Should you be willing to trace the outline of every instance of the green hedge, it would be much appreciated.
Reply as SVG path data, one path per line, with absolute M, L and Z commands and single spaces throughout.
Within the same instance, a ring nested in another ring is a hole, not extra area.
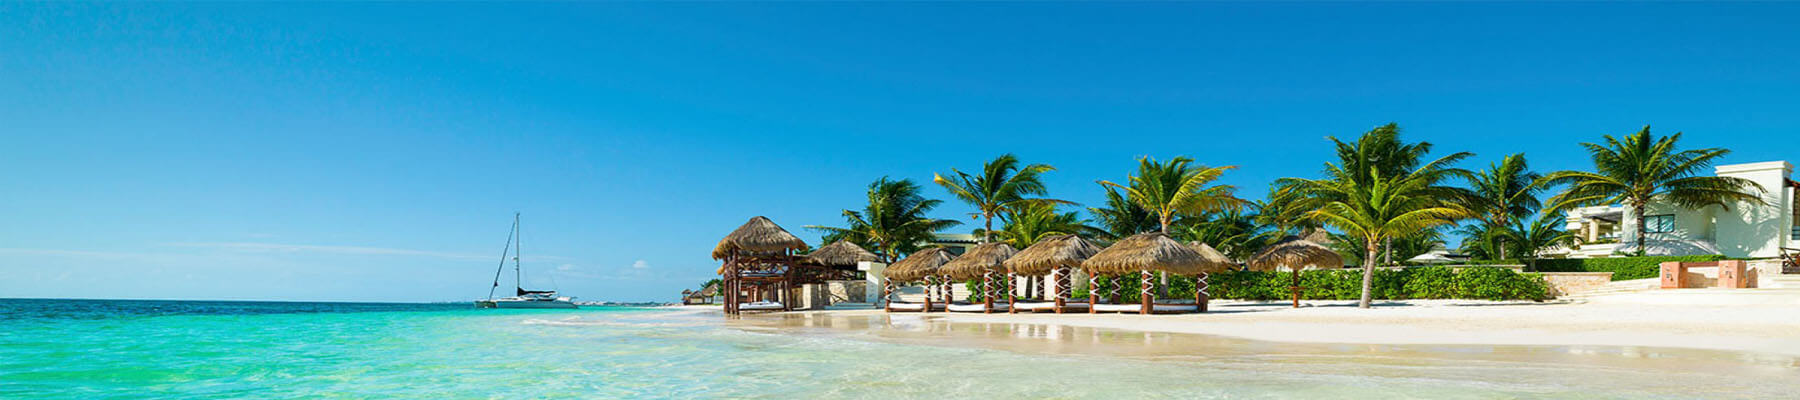
M 1717 261 L 1726 258 L 1718 255 L 1696 255 L 1692 256 L 1658 256 L 1573 259 L 1543 259 L 1535 261 L 1536 270 L 1544 272 L 1613 272 L 1612 281 L 1655 278 L 1660 275 L 1660 263 L 1672 261 L 1691 262 Z
M 1371 296 L 1377 299 L 1465 299 L 1506 300 L 1543 300 L 1549 298 L 1547 287 L 1540 274 L 1518 273 L 1506 268 L 1467 268 L 1458 273 L 1448 267 L 1423 267 L 1398 270 L 1375 270 Z M 1233 271 L 1209 276 L 1209 294 L 1216 299 L 1236 299 L 1265 301 L 1291 298 L 1289 288 L 1292 284 L 1292 273 L 1286 272 Z M 1357 300 L 1361 293 L 1361 270 L 1317 270 L 1301 272 L 1302 298 L 1310 300 Z M 1119 293 L 1125 302 L 1138 302 L 1138 278 L 1104 278 L 1102 286 L 1120 285 Z M 1169 298 L 1193 298 L 1194 278 L 1173 276 Z M 1078 298 L 1086 297 L 1088 291 L 1079 286 L 1073 294 Z

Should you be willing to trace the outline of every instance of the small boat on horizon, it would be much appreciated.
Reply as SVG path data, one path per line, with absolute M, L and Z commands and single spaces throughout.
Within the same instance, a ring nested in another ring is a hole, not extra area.
M 474 301 L 476 308 L 560 309 L 573 309 L 578 307 L 573 300 L 575 297 L 561 296 L 554 290 L 543 291 L 522 289 L 522 269 L 520 261 L 521 246 L 520 241 L 522 234 L 520 227 L 520 215 L 515 212 L 515 220 L 505 248 L 487 299 Z M 515 268 L 515 296 L 494 299 L 494 291 L 499 287 L 501 278 L 509 253 Z

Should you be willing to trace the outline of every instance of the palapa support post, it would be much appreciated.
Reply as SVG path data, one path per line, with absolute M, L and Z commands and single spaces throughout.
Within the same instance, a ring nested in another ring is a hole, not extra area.
M 1066 300 L 1069 296 L 1069 286 L 1068 282 L 1069 278 L 1067 272 L 1065 271 L 1066 267 L 1059 266 L 1051 271 L 1053 280 L 1056 284 L 1056 299 L 1054 300 L 1055 310 L 1056 314 L 1063 314 L 1063 309 L 1066 305 Z
M 947 274 L 941 276 L 941 283 L 944 296 L 944 303 L 947 309 L 951 305 L 955 304 L 954 295 L 954 287 L 952 284 L 952 279 Z
M 1089 292 L 1090 314 L 1097 314 L 1098 306 L 1101 302 L 1099 282 L 1099 274 L 1090 272 L 1089 279 L 1090 290 Z
M 984 271 L 982 277 L 981 294 L 983 302 L 983 314 L 991 313 L 993 308 L 992 271 Z
M 925 299 L 923 308 L 921 309 L 921 313 L 929 313 L 932 307 L 933 301 L 933 294 L 935 287 L 935 283 L 933 282 L 931 277 L 928 276 L 923 278 L 925 287 L 924 294 L 924 299 Z
M 1197 276 L 1196 287 L 1196 311 L 1200 313 L 1204 313 L 1208 311 L 1209 294 L 1207 292 L 1209 285 L 1207 281 L 1210 273 L 1203 272 Z
M 1017 310 L 1017 298 L 1012 287 L 1012 283 L 1017 280 L 1017 276 L 1009 266 L 1006 277 L 1007 286 L 1006 290 L 1008 301 L 1008 314 L 1016 314 Z
M 1141 281 L 1140 300 L 1142 306 L 1140 314 L 1151 314 L 1154 308 L 1155 297 L 1152 290 L 1155 286 L 1155 279 L 1153 274 L 1146 269 L 1140 272 Z
M 1293 308 L 1299 308 L 1300 304 L 1299 302 L 1302 289 L 1300 286 L 1300 268 L 1294 268 L 1292 275 L 1292 285 L 1290 288 L 1292 295 L 1292 304 Z

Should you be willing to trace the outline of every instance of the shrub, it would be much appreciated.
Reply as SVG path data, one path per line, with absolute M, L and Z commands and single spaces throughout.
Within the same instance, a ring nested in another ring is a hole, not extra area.
M 1518 273 L 1506 268 L 1466 268 L 1460 273 L 1448 267 L 1424 267 L 1398 270 L 1377 269 L 1374 273 L 1370 293 L 1374 299 L 1449 299 L 1458 298 L 1500 300 L 1541 300 L 1549 297 L 1541 275 Z M 1290 298 L 1289 286 L 1293 285 L 1291 272 L 1235 271 L 1211 275 L 1209 293 L 1213 298 L 1264 301 Z M 1301 272 L 1302 299 L 1315 300 L 1356 300 L 1361 296 L 1361 270 L 1318 270 Z
M 1655 278 L 1660 275 L 1660 263 L 1670 261 L 1693 262 L 1717 261 L 1726 258 L 1718 255 L 1696 255 L 1692 256 L 1660 256 L 1572 259 L 1543 259 L 1536 262 L 1537 270 L 1543 272 L 1613 272 L 1612 281 Z

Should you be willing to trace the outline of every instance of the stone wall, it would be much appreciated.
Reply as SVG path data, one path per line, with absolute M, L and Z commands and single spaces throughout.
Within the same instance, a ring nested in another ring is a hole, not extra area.
M 1546 272 L 1541 273 L 1552 297 L 1561 297 L 1593 290 L 1604 286 L 1611 282 L 1613 272 Z

